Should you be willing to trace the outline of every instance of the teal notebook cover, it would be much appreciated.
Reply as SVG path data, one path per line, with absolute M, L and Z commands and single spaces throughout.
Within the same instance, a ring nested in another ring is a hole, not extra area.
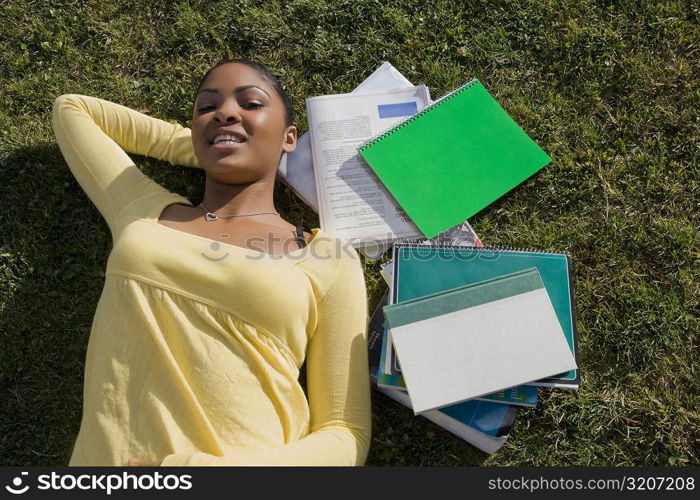
M 567 254 L 524 250 L 509 250 L 484 247 L 455 247 L 451 246 L 429 247 L 407 243 L 396 243 L 393 250 L 394 265 L 393 302 L 398 303 L 439 292 L 535 267 L 539 272 L 576 363 L 580 366 L 578 354 L 578 342 L 575 325 L 575 312 L 571 279 L 571 260 Z M 541 380 L 531 385 L 577 388 L 580 384 L 579 369 Z
M 377 384 L 381 387 L 389 389 L 400 389 L 405 390 L 406 386 L 402 375 L 396 370 L 397 373 L 386 373 L 385 367 L 389 359 L 387 356 L 387 342 L 389 342 L 388 333 L 386 326 L 384 323 L 383 329 L 380 356 L 379 363 L 376 372 Z
M 483 305 L 535 290 L 544 288 L 543 283 L 536 267 L 530 267 L 516 272 L 495 276 L 478 282 L 465 284 L 393 303 L 384 307 L 384 314 L 389 327 L 393 328 L 430 319 L 469 308 Z
M 373 139 L 360 146 L 358 151 L 395 199 L 425 236 L 431 238 L 476 214 L 549 163 L 551 159 L 518 125 L 501 107 L 478 80 L 474 79 Z

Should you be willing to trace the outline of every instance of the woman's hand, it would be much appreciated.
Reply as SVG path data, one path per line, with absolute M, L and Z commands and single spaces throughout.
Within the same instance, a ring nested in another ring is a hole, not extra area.
M 144 461 L 143 459 L 137 458 L 133 458 L 128 460 L 127 466 L 160 466 L 162 462 L 163 461 Z

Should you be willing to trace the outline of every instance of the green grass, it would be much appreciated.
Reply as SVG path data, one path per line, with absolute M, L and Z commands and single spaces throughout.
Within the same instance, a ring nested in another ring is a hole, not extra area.
M 102 286 L 111 240 L 108 228 L 68 170 L 54 141 L 49 119 L 52 100 L 63 92 L 93 95 L 188 124 L 195 82 L 212 63 L 226 56 L 254 58 L 268 64 L 289 90 L 301 132 L 306 131 L 305 97 L 350 91 L 386 59 L 415 83 L 427 84 L 435 98 L 476 76 L 554 160 L 552 164 L 470 220 L 485 244 L 566 251 L 573 255 L 583 384 L 578 391 L 543 389 L 537 408 L 521 410 L 507 444 L 490 457 L 380 394 L 373 394 L 373 438 L 369 465 L 697 465 L 700 426 L 698 344 L 699 256 L 698 177 L 700 129 L 698 4 L 688 1 L 444 1 L 402 0 L 387 3 L 367 0 L 241 1 L 6 1 L 0 6 L 0 197 L 0 465 L 66 465 L 80 423 L 83 365 L 90 326 Z M 166 187 L 197 201 L 203 192 L 202 172 L 137 157 L 139 167 Z M 278 207 L 291 219 L 302 215 L 315 226 L 318 217 L 281 184 L 277 190 Z M 365 263 L 371 308 L 384 291 L 376 262 Z

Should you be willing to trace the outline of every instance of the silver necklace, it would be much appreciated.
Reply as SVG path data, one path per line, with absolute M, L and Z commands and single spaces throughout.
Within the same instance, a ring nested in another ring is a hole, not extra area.
M 281 215 L 277 212 L 264 212 L 245 214 L 223 215 L 218 215 L 211 212 L 201 203 L 199 204 L 204 210 L 206 212 L 205 217 L 207 221 L 213 221 L 219 219 L 237 217 L 244 217 L 251 216 L 268 214 L 275 215 Z

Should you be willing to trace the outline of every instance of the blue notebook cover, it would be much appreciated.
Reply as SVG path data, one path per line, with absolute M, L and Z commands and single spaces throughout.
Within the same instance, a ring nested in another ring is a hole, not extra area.
M 538 391 L 536 386 L 526 385 L 522 385 L 474 399 L 492 402 L 514 404 L 533 407 L 537 405 L 537 399 Z
M 443 408 L 438 410 L 459 421 L 476 429 L 485 434 L 492 436 L 500 436 L 509 432 L 517 412 L 516 408 L 510 405 L 489 402 L 477 400 L 470 400 Z

